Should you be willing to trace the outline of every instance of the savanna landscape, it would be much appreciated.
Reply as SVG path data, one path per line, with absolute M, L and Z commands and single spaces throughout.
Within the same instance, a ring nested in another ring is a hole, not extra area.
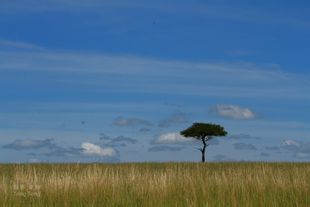
M 97 206 L 174 206 L 237 206 L 310 206 L 310 164 L 306 163 L 148 163 L 104 164 L 94 163 L 92 164 L 13 164 L 0 166 L 1 177 L 0 186 L 0 204 L 7 207 L 14 206 Z
M 310 207 L 310 31 L 310 0 L 288 1 L 270 0 L 266 1 L 218 0 L 0 0 L 0 207 L 231 207 Z

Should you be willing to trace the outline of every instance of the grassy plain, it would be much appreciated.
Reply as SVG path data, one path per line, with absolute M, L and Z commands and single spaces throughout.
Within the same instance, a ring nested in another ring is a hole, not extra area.
M 141 206 L 145 207 L 186 206 L 239 206 L 310 206 L 310 163 L 208 163 L 204 164 L 198 163 L 142 163 L 138 164 L 4 164 L 0 165 L 0 205 L 5 207 L 28 206 L 42 207 L 47 206 L 105 206 L 109 207 L 118 206 Z

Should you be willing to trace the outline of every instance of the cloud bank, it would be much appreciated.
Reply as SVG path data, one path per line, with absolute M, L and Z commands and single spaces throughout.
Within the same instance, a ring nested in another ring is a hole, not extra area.
M 310 143 L 308 142 L 301 142 L 289 139 L 288 139 L 283 142 L 281 148 L 293 153 L 293 156 L 298 159 L 309 159 L 310 157 Z
M 18 139 L 9 144 L 3 146 L 3 148 L 18 150 L 25 150 L 34 149 L 45 148 L 52 149 L 57 148 L 57 145 L 53 143 L 53 139 L 36 140 L 34 139 Z
M 52 139 L 34 140 L 36 139 L 18 139 L 9 144 L 3 146 L 3 148 L 15 150 L 32 150 L 32 152 L 26 155 L 32 156 L 41 155 L 49 157 L 82 157 L 86 156 L 101 157 L 114 157 L 118 155 L 115 149 L 111 147 L 103 147 L 99 145 L 88 142 L 83 142 L 80 147 L 67 147 L 54 143 Z M 37 150 L 34 153 L 33 150 Z

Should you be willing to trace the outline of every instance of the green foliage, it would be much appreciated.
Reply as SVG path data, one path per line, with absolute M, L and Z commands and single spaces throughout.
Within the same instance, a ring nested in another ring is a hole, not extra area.
M 206 137 L 221 136 L 226 136 L 227 134 L 227 133 L 224 128 L 224 127 L 221 126 L 216 124 L 206 123 L 194 123 L 192 126 L 183 131 L 181 131 L 181 135 L 182 135 L 185 137 L 192 137 L 198 139 L 202 139 Z

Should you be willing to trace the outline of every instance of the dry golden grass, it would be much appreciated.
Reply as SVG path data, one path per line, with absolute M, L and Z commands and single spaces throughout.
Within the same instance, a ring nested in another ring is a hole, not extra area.
M 5 207 L 14 206 L 93 206 L 144 206 L 148 207 L 157 206 L 224 206 L 310 206 L 310 164 L 304 163 L 211 163 L 204 164 L 197 163 L 145 163 L 141 164 L 28 164 L 22 164 L 0 165 L 0 204 Z

